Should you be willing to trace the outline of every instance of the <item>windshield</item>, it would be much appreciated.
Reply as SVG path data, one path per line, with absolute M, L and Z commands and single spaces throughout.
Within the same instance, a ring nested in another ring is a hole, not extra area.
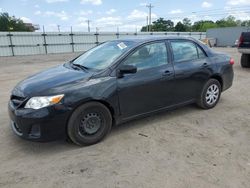
M 106 42 L 95 47 L 86 52 L 82 55 L 80 56 L 71 63 L 76 64 L 78 64 L 89 69 L 97 69 L 99 70 L 107 68 L 110 65 L 123 53 L 129 49 L 131 48 L 131 46 L 135 43 L 132 41 L 109 41 L 111 42 Z

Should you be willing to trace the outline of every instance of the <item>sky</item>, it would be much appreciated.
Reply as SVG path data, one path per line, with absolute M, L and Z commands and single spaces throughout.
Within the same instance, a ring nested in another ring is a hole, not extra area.
M 116 32 L 117 30 L 122 31 L 139 31 L 142 25 L 146 25 L 147 17 L 149 13 L 149 9 L 146 5 L 152 4 L 152 21 L 154 21 L 161 16 L 165 19 L 170 19 L 176 23 L 186 17 L 190 19 L 193 22 L 200 20 L 212 20 L 214 21 L 225 17 L 229 15 L 234 15 L 237 19 L 246 20 L 246 19 L 250 20 L 250 0 L 169 0 L 153 0 L 149 1 L 145 0 L 68 0 L 0 0 L 0 12 L 7 12 L 11 15 L 21 19 L 26 22 L 40 25 L 41 32 L 43 25 L 46 31 L 70 31 L 72 26 L 72 31 L 87 31 L 88 27 L 87 20 L 90 20 L 90 27 L 91 31 L 109 31 Z

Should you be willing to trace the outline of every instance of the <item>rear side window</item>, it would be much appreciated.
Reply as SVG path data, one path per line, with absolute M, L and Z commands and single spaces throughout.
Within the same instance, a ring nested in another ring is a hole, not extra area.
M 192 42 L 186 41 L 171 41 L 171 45 L 173 53 L 174 61 L 175 62 L 191 61 L 194 60 L 201 58 L 205 58 L 206 56 L 202 50 L 198 47 L 197 46 L 197 45 Z
M 200 47 L 197 46 L 198 54 L 198 55 L 200 59 L 205 58 L 207 57 L 203 51 L 202 51 Z

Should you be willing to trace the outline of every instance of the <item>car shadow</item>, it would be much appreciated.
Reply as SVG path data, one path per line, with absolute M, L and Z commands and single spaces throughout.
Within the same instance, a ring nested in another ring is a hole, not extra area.
M 128 121 L 121 124 L 117 125 L 112 128 L 111 135 L 112 137 L 112 134 L 117 134 L 117 132 L 131 131 L 130 130 L 130 129 L 143 127 L 149 125 L 147 124 L 156 123 L 159 121 L 163 119 L 168 119 L 170 120 L 175 117 L 189 114 L 195 112 L 193 111 L 197 111 L 201 110 L 194 104 L 192 104 L 186 106 L 174 109 L 161 111 L 147 116 L 141 117 L 131 120 Z

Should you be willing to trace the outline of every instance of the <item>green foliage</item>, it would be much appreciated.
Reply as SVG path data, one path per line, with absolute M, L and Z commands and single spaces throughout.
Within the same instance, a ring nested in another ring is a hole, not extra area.
M 250 27 L 250 20 L 246 20 L 246 21 L 241 22 L 241 26 L 248 27 Z
M 199 21 L 194 23 L 192 27 L 193 32 L 194 31 L 205 32 L 208 30 L 206 29 L 216 28 L 217 26 L 217 24 L 212 21 L 208 20 L 203 20 L 205 21 Z
M 174 29 L 174 22 L 173 22 L 170 20 L 164 20 L 164 18 L 159 18 L 159 19 L 153 22 L 152 27 L 152 31 L 173 31 Z
M 192 27 L 192 24 L 190 19 L 186 18 L 183 19 L 183 24 L 185 28 L 185 31 L 191 31 Z
M 184 32 L 186 31 L 186 29 L 185 25 L 181 22 L 180 21 L 176 24 L 175 29 L 175 31 Z
M 15 18 L 14 16 L 10 17 L 8 13 L 0 13 L 0 31 L 31 31 L 31 29 L 25 25 L 23 21 L 20 19 Z
M 237 26 L 236 20 L 235 17 L 231 16 L 228 16 L 227 18 L 216 21 L 217 26 L 220 27 L 233 27 Z
M 213 28 L 228 27 L 232 27 L 241 26 L 250 27 L 250 20 L 243 21 L 239 20 L 236 20 L 235 16 L 229 16 L 227 17 L 216 21 L 216 22 L 209 20 L 201 20 L 196 22 L 192 24 L 191 20 L 187 18 L 185 18 L 181 21 L 179 21 L 174 27 L 174 25 L 173 21 L 169 20 L 165 20 L 164 18 L 160 18 L 154 22 L 152 23 L 151 28 L 152 26 L 152 31 L 172 31 L 187 32 L 192 31 L 201 32 L 205 32 L 209 29 Z M 143 26 L 141 30 L 142 31 L 147 31 L 147 26 Z

